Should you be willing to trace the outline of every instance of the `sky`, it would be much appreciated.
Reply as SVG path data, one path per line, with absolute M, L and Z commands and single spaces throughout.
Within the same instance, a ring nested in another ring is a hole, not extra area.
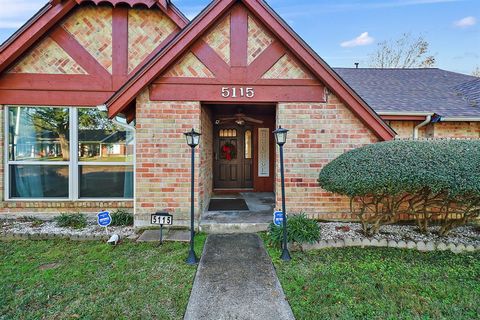
M 430 52 L 436 56 L 436 67 L 469 75 L 476 67 L 480 67 L 480 0 L 267 0 L 270 6 L 279 13 L 290 26 L 332 67 L 354 67 L 354 62 L 359 62 L 361 67 L 368 67 L 370 55 L 374 52 L 379 42 L 387 40 L 396 40 L 404 33 L 411 33 L 413 37 L 422 35 L 430 44 Z M 45 4 L 49 0 L 0 0 L 0 43 L 4 41 Z M 190 19 L 194 18 L 211 0 L 171 0 Z

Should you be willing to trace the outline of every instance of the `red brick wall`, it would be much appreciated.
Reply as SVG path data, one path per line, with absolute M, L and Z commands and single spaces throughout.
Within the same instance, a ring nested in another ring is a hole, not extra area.
M 200 208 L 205 208 L 210 198 L 213 191 L 213 132 L 214 130 L 211 110 L 203 106 L 201 108 L 201 142 L 199 146 L 200 152 L 200 161 L 199 184 L 199 192 Z
M 6 159 L 4 159 L 4 140 L 6 136 L 4 130 L 4 124 L 0 128 L 0 157 L 2 165 L 0 167 L 0 216 L 22 216 L 35 214 L 36 216 L 43 217 L 49 217 L 63 213 L 75 213 L 77 212 L 91 214 L 97 213 L 101 210 L 108 210 L 112 211 L 116 209 L 125 209 L 132 211 L 133 205 L 133 201 L 18 201 L 20 200 L 5 201 L 4 178 Z M 4 107 L 0 104 L 0 119 L 4 119 Z
M 176 225 L 188 225 L 190 211 L 191 151 L 187 145 L 183 133 L 194 128 L 199 131 L 200 126 L 201 108 L 199 102 L 170 102 L 150 101 L 148 89 L 142 92 L 137 99 L 136 120 L 136 181 L 135 222 L 136 226 L 149 225 L 150 214 L 155 212 L 164 210 L 173 214 Z M 199 158 L 200 148 L 196 147 L 195 178 L 196 182 L 195 191 L 195 201 L 196 215 L 199 215 L 199 191 L 200 163 Z
M 319 219 L 345 219 L 350 218 L 349 209 L 349 201 L 346 197 L 336 196 L 321 189 L 317 181 L 319 173 L 322 167 L 346 151 L 368 144 L 377 142 L 378 138 L 351 112 L 335 96 L 330 96 L 328 103 L 280 103 L 277 107 L 277 124 L 290 130 L 287 142 L 284 147 L 285 161 L 286 205 L 287 213 L 297 213 L 304 212 L 310 216 Z M 276 207 L 281 209 L 281 196 L 279 166 L 278 160 L 276 166 Z

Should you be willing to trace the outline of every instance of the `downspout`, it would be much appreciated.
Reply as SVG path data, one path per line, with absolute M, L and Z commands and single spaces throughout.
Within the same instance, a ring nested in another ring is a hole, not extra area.
M 414 128 L 413 133 L 413 137 L 415 140 L 418 139 L 419 129 L 427 125 L 431 122 L 432 118 L 432 115 L 427 115 L 425 121 L 421 123 L 415 127 Z

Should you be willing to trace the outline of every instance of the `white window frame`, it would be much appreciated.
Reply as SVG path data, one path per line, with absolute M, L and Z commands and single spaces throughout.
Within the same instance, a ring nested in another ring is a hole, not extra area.
M 78 154 L 78 110 L 84 108 L 93 108 L 91 107 L 45 106 L 24 106 L 8 105 L 4 107 L 4 201 L 29 202 L 35 201 L 42 202 L 89 201 L 133 201 L 135 197 L 134 193 L 131 198 L 119 197 L 114 198 L 110 197 L 94 198 L 80 197 L 80 189 L 79 191 L 80 182 L 79 169 L 81 165 L 102 166 L 131 166 L 133 174 L 133 189 L 135 194 L 135 178 L 136 174 L 135 165 L 136 143 L 136 132 L 132 127 L 133 141 L 133 148 L 132 161 L 114 162 L 99 162 L 79 161 Z M 69 133 L 70 137 L 69 141 L 70 161 L 11 161 L 9 153 L 9 108 L 25 107 L 66 108 L 69 110 Z M 68 197 L 62 198 L 22 198 L 10 197 L 10 165 L 59 165 L 68 166 L 69 170 L 69 188 Z

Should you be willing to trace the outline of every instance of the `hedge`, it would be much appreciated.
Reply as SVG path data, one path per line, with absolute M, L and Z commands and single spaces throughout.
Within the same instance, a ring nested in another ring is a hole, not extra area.
M 351 197 L 352 210 L 362 220 L 365 232 L 376 233 L 382 224 L 397 222 L 402 214 L 412 215 L 417 221 L 422 231 L 427 231 L 428 223 L 432 221 L 441 221 L 440 233 L 445 234 L 455 227 L 469 222 L 478 217 L 480 208 L 480 140 L 447 140 L 413 141 L 398 140 L 369 145 L 345 153 L 324 167 L 320 173 L 319 184 L 328 191 Z

